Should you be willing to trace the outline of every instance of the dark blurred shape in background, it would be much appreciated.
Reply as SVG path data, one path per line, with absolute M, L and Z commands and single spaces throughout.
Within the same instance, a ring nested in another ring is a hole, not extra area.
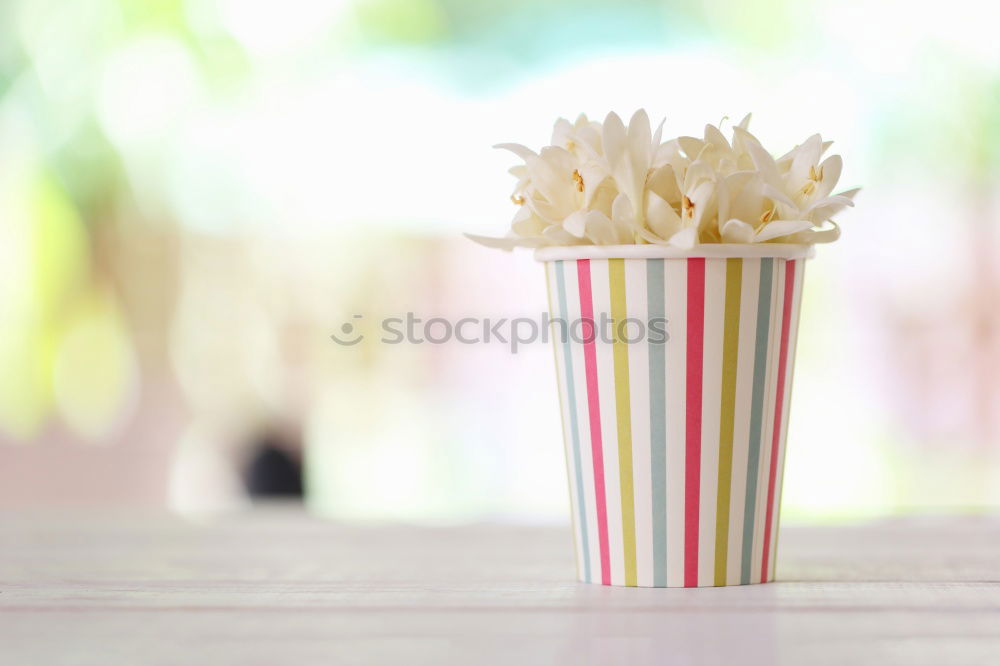
M 251 449 L 252 454 L 246 470 L 246 481 L 247 491 L 251 498 L 301 498 L 303 494 L 303 483 L 301 461 L 295 451 L 301 448 L 290 444 L 274 434 L 265 434 Z

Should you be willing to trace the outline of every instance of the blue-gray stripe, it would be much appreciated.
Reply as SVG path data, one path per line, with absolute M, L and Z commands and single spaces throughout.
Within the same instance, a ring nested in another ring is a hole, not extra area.
M 652 504 L 653 585 L 666 586 L 667 537 L 666 524 L 666 410 L 665 383 L 665 340 L 658 344 L 654 341 L 649 343 L 650 431 L 650 453 Z M 649 259 L 647 263 L 647 295 L 648 309 L 647 328 L 655 320 L 665 321 L 664 259 Z
M 769 334 L 770 314 L 773 268 L 773 258 L 763 258 L 760 263 L 760 270 L 755 347 L 747 476 L 743 530 L 741 584 L 749 584 L 750 580 L 757 485 L 763 417 L 763 403 L 766 391 L 765 381 Z
M 569 331 L 570 324 L 568 314 L 563 261 L 555 261 L 555 270 L 558 293 L 559 316 L 566 321 L 565 332 L 562 336 L 566 386 L 567 410 L 570 417 L 570 423 L 574 470 L 577 492 L 576 496 L 582 548 L 585 580 L 591 582 L 588 536 L 580 450 L 573 367 Z

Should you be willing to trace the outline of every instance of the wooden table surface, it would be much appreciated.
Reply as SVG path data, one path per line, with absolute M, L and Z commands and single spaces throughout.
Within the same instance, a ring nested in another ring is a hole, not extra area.
M 1000 519 L 946 518 L 884 522 L 854 527 L 782 528 L 777 583 L 760 586 L 671 590 L 611 588 L 574 583 L 569 529 L 496 525 L 446 528 L 344 526 L 314 519 L 299 511 L 271 507 L 200 524 L 165 515 L 39 514 L 0 516 L 0 665 L 273 664 L 645 664 L 1000 664 Z

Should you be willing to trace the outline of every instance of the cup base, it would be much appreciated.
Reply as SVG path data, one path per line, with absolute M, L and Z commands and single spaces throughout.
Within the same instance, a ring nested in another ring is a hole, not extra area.
M 582 584 L 606 587 L 624 588 L 663 589 L 687 589 L 748 586 L 766 584 L 777 582 L 773 580 L 761 581 L 753 581 L 746 583 L 727 583 L 722 585 L 708 584 L 695 586 L 679 585 L 664 585 L 642 584 L 630 585 L 610 583 L 606 584 L 599 582 L 577 579 L 577 582 Z

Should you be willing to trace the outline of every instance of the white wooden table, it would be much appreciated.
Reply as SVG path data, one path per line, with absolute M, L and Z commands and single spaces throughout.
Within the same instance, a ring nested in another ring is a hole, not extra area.
M 1000 664 L 1000 521 L 986 518 L 944 518 L 881 523 L 849 528 L 783 528 L 776 583 L 762 586 L 684 590 L 606 588 L 574 583 L 568 529 L 487 525 L 455 528 L 361 527 L 324 523 L 297 511 L 271 507 L 201 525 L 162 515 L 41 514 L 0 516 L 0 664 L 26 666 L 53 664 L 137 665 L 264 664 L 647 664 Z

